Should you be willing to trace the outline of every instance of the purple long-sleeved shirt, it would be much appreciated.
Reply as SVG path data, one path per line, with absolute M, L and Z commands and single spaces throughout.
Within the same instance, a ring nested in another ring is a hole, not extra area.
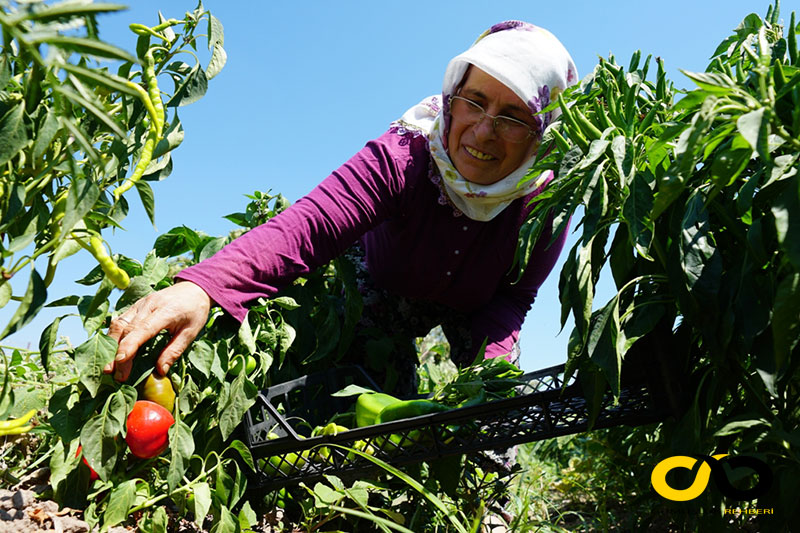
M 548 249 L 549 234 L 545 234 L 535 246 L 528 266 L 521 280 L 514 285 L 511 270 L 519 228 L 530 208 L 527 204 L 539 191 L 513 202 L 491 221 L 481 222 L 455 215 L 452 206 L 439 203 L 440 191 L 429 175 L 431 162 L 425 137 L 391 131 L 372 141 L 303 198 L 271 220 L 241 236 L 212 257 L 181 272 L 177 278 L 197 283 L 214 301 L 239 321 L 245 317 L 248 306 L 261 297 L 271 297 L 298 277 L 303 276 L 341 254 L 360 238 L 364 247 L 369 271 L 377 285 L 400 295 L 435 301 L 469 314 L 474 345 L 479 347 L 487 336 L 487 358 L 508 354 L 517 339 L 524 319 L 535 298 L 538 289 L 552 269 L 563 246 L 566 232 Z

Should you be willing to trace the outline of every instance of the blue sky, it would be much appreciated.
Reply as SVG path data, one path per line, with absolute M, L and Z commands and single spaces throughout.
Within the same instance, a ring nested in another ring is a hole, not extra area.
M 203 3 L 224 25 L 228 63 L 220 75 L 211 81 L 208 94 L 200 101 L 179 110 L 186 134 L 184 143 L 173 153 L 174 171 L 168 179 L 155 185 L 157 231 L 146 219 L 135 195 L 131 197 L 133 209 L 124 223 L 127 231 L 108 236 L 113 251 L 142 260 L 158 235 L 181 224 L 214 235 L 224 235 L 234 227 L 221 217 L 243 209 L 248 192 L 271 189 L 296 201 L 371 139 L 381 135 L 392 121 L 424 97 L 439 92 L 446 62 L 469 46 L 483 30 L 501 20 L 522 19 L 551 30 L 571 52 L 581 77 L 592 70 L 598 58 L 612 53 L 625 65 L 635 50 L 663 58 L 676 87 L 691 87 L 691 83 L 677 69 L 704 70 L 714 49 L 751 11 L 763 16 L 770 3 L 739 0 L 715 1 L 704 0 L 575 2 L 491 1 L 426 2 L 415 0 L 399 2 L 272 2 L 209 0 Z M 522 331 L 522 368 L 532 370 L 564 362 L 570 325 L 558 336 L 560 308 L 556 294 L 560 261 L 541 291 Z M 197 5 L 191 1 L 136 1 L 128 11 L 100 18 L 101 38 L 132 51 L 136 41 L 127 27 L 132 21 L 155 25 L 159 8 L 166 17 L 179 18 Z M 89 292 L 73 282 L 93 267 L 92 259 L 82 253 L 61 264 L 49 298 Z M 35 321 L 3 343 L 36 348 L 41 330 L 58 314 L 47 309 Z M 76 344 L 86 338 L 78 322 L 66 320 L 60 330 Z M 782 18 L 787 24 L 792 10 L 800 11 L 800 0 L 782 2 Z M 0 311 L 0 323 L 8 321 L 11 306 Z M 600 298 L 609 299 L 610 284 L 602 285 Z

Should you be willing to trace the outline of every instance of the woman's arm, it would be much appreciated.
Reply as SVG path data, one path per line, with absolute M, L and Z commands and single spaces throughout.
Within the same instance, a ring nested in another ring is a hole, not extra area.
M 248 306 L 259 298 L 274 296 L 281 288 L 339 255 L 363 234 L 390 215 L 398 204 L 404 189 L 407 169 L 414 168 L 411 159 L 422 156 L 409 147 L 400 145 L 395 134 L 390 133 L 370 143 L 298 202 L 266 223 L 241 236 L 210 258 L 179 273 L 175 279 L 186 283 L 173 286 L 191 287 L 193 294 L 199 289 L 205 294 L 200 300 L 214 301 L 239 321 L 245 318 Z M 114 372 L 117 380 L 125 381 L 129 375 L 132 361 L 141 345 L 161 330 L 168 329 L 173 339 L 158 360 L 158 369 L 163 375 L 198 334 L 207 317 L 208 309 L 203 305 L 187 319 L 180 318 L 183 312 L 176 308 L 172 293 L 178 289 L 169 288 L 150 295 L 141 300 L 112 322 L 109 332 L 120 344 L 115 361 L 104 370 L 108 373 Z M 197 327 L 199 313 L 203 314 L 201 325 Z
M 476 352 L 485 340 L 487 341 L 485 357 L 490 358 L 509 355 L 517 341 L 523 322 L 537 295 L 539 288 L 553 269 L 566 241 L 567 233 L 566 228 L 553 244 L 548 247 L 550 239 L 550 231 L 543 232 L 533 249 L 528 265 L 520 281 L 515 284 L 503 282 L 491 301 L 473 313 L 471 318 L 473 345 Z

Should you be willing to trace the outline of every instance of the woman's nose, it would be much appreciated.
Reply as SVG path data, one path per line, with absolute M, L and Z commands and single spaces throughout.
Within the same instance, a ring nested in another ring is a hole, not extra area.
M 496 133 L 494 129 L 494 119 L 484 114 L 478 122 L 473 127 L 474 135 L 480 140 L 496 138 Z

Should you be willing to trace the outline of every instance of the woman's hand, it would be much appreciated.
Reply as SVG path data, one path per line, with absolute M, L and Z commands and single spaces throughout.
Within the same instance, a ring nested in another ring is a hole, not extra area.
M 172 337 L 158 358 L 156 368 L 161 375 L 165 375 L 171 366 L 188 347 L 207 322 L 212 300 L 204 290 L 192 282 L 182 281 L 172 286 L 151 294 L 139 300 L 122 314 L 112 320 L 107 334 L 117 341 L 119 345 L 115 360 L 104 368 L 105 373 L 114 373 L 114 378 L 118 381 L 126 381 L 130 374 L 134 357 L 141 346 L 161 331 L 166 329 Z

